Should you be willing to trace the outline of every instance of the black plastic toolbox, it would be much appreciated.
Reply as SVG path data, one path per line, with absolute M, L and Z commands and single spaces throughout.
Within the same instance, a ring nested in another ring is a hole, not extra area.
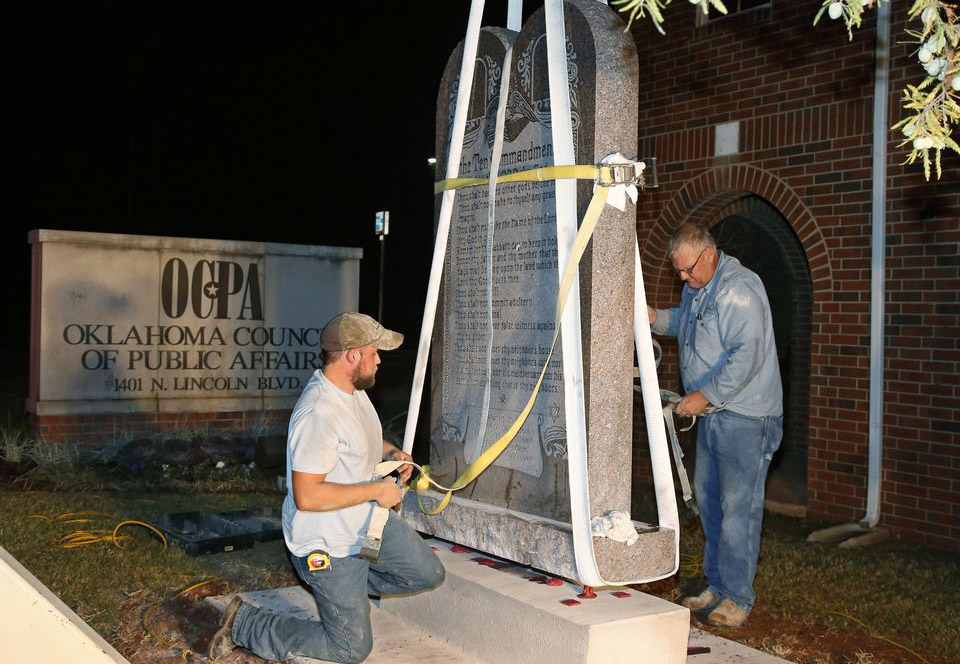
M 178 545 L 189 555 L 194 556 L 202 554 L 226 552 L 253 547 L 254 541 L 266 541 L 282 537 L 282 530 L 279 513 L 274 509 L 266 508 L 259 510 L 238 510 L 216 513 L 190 512 L 166 514 L 153 521 L 153 525 L 163 532 L 169 543 Z

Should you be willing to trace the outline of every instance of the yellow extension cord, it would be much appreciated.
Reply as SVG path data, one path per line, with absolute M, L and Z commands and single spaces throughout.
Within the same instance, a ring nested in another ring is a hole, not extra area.
M 848 614 L 834 611 L 830 611 L 829 613 L 840 616 L 857 624 L 862 627 L 864 631 L 874 638 L 887 642 L 908 652 L 926 664 L 928 664 L 928 660 L 910 648 L 887 637 L 875 633 L 862 621 Z
M 74 531 L 61 538 L 61 548 L 69 549 L 101 542 L 111 542 L 118 548 L 123 548 L 121 542 L 129 540 L 129 536 L 118 536 L 118 532 L 126 526 L 137 525 L 148 529 L 157 535 L 162 541 L 165 551 L 169 546 L 166 538 L 160 530 L 150 524 L 136 520 L 123 520 L 116 525 L 112 531 L 104 529 Z M 107 513 L 91 511 L 61 513 L 53 517 L 41 514 L 34 514 L 30 517 L 52 522 L 57 521 L 70 524 L 84 524 L 93 522 L 88 516 L 99 516 L 110 517 Z

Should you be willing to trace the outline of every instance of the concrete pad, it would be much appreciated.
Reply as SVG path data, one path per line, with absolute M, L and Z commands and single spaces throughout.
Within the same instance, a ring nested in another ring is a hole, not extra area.
M 844 523 L 825 528 L 815 531 L 808 536 L 807 541 L 813 543 L 836 544 L 852 537 L 870 532 L 858 523 Z
M 688 655 L 687 664 L 790 664 L 789 661 L 761 651 L 756 650 L 747 646 L 695 628 L 690 629 L 689 647 L 709 647 L 711 652 L 697 655 Z
M 520 656 L 526 664 L 637 662 L 656 662 L 660 664 L 681 664 L 685 662 L 689 627 L 689 610 L 673 603 L 625 588 L 609 588 L 597 591 L 595 598 L 580 598 L 581 587 L 554 577 L 549 577 L 518 565 L 436 540 L 431 540 L 447 571 L 445 583 L 438 589 L 410 597 L 382 599 L 381 610 L 393 613 L 485 662 L 498 663 L 516 662 Z
M 838 548 L 857 548 L 872 545 L 886 540 L 890 538 L 891 534 L 889 528 L 874 528 L 862 535 L 852 537 L 838 544 Z

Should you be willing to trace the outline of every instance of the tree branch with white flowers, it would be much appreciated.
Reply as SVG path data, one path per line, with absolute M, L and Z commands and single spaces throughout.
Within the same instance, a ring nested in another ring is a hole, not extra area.
M 655 27 L 661 34 L 665 34 L 663 27 L 664 18 L 661 11 L 673 0 L 611 0 L 610 5 L 625 5 L 618 10 L 623 13 L 630 12 L 628 20 L 627 30 L 629 30 L 634 20 L 638 16 L 642 18 L 648 15 Z M 688 0 L 692 4 L 696 5 L 707 15 L 711 6 L 724 15 L 729 13 L 721 0 Z
M 953 131 L 960 122 L 960 30 L 956 5 L 939 0 L 914 0 L 908 14 L 909 21 L 921 21 L 921 30 L 905 29 L 910 41 L 919 45 L 916 55 L 927 76 L 917 85 L 907 85 L 902 98 L 906 116 L 894 125 L 891 129 L 901 129 L 905 138 L 897 147 L 911 146 L 905 163 L 913 164 L 917 159 L 922 159 L 926 180 L 931 176 L 931 160 L 935 165 L 938 180 L 942 176 L 941 156 L 944 149 L 949 148 L 960 154 L 960 147 L 952 137 Z M 875 0 L 826 0 L 814 20 L 815 25 L 826 10 L 831 19 L 843 18 L 852 40 L 852 28 L 861 26 L 863 10 L 875 6 Z
M 960 147 L 952 137 L 954 129 L 960 124 L 960 35 L 957 5 L 941 0 L 914 0 L 907 15 L 910 21 L 921 21 L 920 29 L 914 31 L 908 27 L 905 32 L 918 47 L 916 56 L 926 75 L 918 85 L 906 85 L 902 99 L 907 115 L 891 128 L 900 129 L 905 137 L 898 147 L 911 146 L 904 164 L 910 164 L 922 159 L 926 179 L 930 179 L 931 163 L 935 164 L 938 180 L 942 175 L 941 156 L 946 147 L 960 154 Z M 883 0 L 826 0 L 814 19 L 816 25 L 825 12 L 833 20 L 843 19 L 852 41 L 853 29 L 861 27 L 864 12 Z M 636 18 L 649 16 L 658 32 L 664 33 L 662 11 L 672 0 L 612 0 L 610 5 L 623 5 L 618 11 L 629 14 L 627 31 Z M 724 14 L 728 11 L 720 0 L 688 0 L 706 15 L 711 7 Z

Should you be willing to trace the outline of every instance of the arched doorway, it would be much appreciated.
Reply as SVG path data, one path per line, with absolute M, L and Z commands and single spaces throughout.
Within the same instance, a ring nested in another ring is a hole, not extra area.
M 787 221 L 773 205 L 758 196 L 748 196 L 725 208 L 711 230 L 721 250 L 739 259 L 741 263 L 758 274 L 764 284 L 770 302 L 784 394 L 784 435 L 782 444 L 771 465 L 767 486 L 767 502 L 785 506 L 805 506 L 807 493 L 807 447 L 809 427 L 810 356 L 812 309 L 812 287 L 809 268 L 803 247 Z

